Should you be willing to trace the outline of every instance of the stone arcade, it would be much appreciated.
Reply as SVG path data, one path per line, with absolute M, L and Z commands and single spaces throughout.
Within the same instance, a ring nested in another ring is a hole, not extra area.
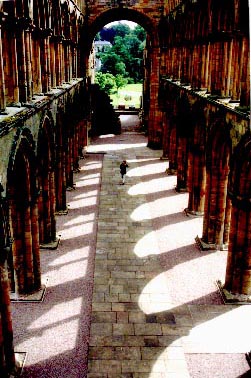
M 202 250 L 229 248 L 225 282 L 221 285 L 226 297 L 249 302 L 251 295 L 251 177 L 250 92 L 249 17 L 248 0 L 161 0 L 157 1 L 129 0 L 56 0 L 51 2 L 42 0 L 0 1 L 0 31 L 1 35 L 0 56 L 0 189 L 0 276 L 0 375 L 7 378 L 15 369 L 15 360 L 10 302 L 11 296 L 18 297 L 41 291 L 40 247 L 57 247 L 55 214 L 67 212 L 66 191 L 73 187 L 73 171 L 77 168 L 82 149 L 87 146 L 92 125 L 91 85 L 93 78 L 93 39 L 98 31 L 109 22 L 124 19 L 132 20 L 145 28 L 147 35 L 144 62 L 143 123 L 148 132 L 148 147 L 163 149 L 163 159 L 169 159 L 167 174 L 177 174 L 177 191 L 189 191 L 189 200 L 186 211 L 189 216 L 203 216 L 203 235 L 196 240 Z

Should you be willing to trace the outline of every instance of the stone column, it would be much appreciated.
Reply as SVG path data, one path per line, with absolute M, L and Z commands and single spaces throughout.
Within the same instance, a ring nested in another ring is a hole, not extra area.
M 3 377 L 15 370 L 15 358 L 13 342 L 13 334 L 10 303 L 10 289 L 8 271 L 7 263 L 8 255 L 11 251 L 11 247 L 9 217 L 9 209 L 6 200 L 0 194 L 0 263 L 0 373 Z M 4 190 L 0 183 L 0 192 Z
M 188 139 L 183 137 L 178 137 L 177 158 L 177 180 L 176 191 L 180 192 L 184 192 L 187 191 L 187 175 L 188 155 Z
M 0 113 L 2 113 L 5 111 L 6 107 L 6 103 L 5 86 L 5 79 L 4 75 L 3 58 L 2 43 L 1 41 L 0 46 Z M 0 40 L 2 41 L 2 26 L 0 22 Z M 0 15 L 1 17 L 1 12 Z
M 227 236 L 225 229 L 227 226 L 225 221 L 230 219 L 226 216 L 227 202 L 227 190 L 229 169 L 230 147 L 230 143 L 227 138 L 227 135 L 223 133 L 220 137 L 213 135 L 214 142 L 210 145 L 211 153 L 213 155 L 207 157 L 208 162 L 207 165 L 206 193 L 205 202 L 205 212 L 204 217 L 202 241 L 208 245 L 208 249 L 224 249 L 223 238 Z
M 248 38 L 243 38 L 242 42 L 241 49 L 242 64 L 240 64 L 240 71 L 241 69 L 240 78 L 240 106 L 249 107 L 250 107 L 250 50 L 250 46 Z
M 51 68 L 50 66 L 51 80 L 51 87 L 54 88 L 55 88 L 57 84 L 56 83 L 56 65 L 55 48 L 55 43 L 51 36 L 50 41 L 50 62 Z
M 169 137 L 170 127 L 169 122 L 168 111 L 164 112 L 163 113 L 163 140 L 162 144 L 163 152 L 162 158 L 164 159 L 168 159 L 169 155 L 169 142 L 170 144 Z
M 37 201 L 38 197 L 38 193 L 34 193 L 33 198 L 31 204 L 31 223 L 32 245 L 33 266 L 34 272 L 34 289 L 37 290 L 41 288 L 41 278 L 40 257 L 39 236 L 38 207 Z
M 230 228 L 228 254 L 225 282 L 224 288 L 233 294 L 251 296 L 251 208 L 251 193 L 250 189 L 251 185 L 251 171 L 250 167 L 251 151 L 251 139 L 250 135 L 246 135 L 235 149 L 234 162 L 231 172 L 229 181 L 228 194 L 231 199 L 232 203 L 231 224 Z
M 159 107 L 159 101 L 158 97 L 159 91 L 159 74 L 160 66 L 159 68 L 160 60 L 160 47 L 153 47 L 150 52 L 151 58 L 150 78 L 149 109 L 148 132 L 148 146 L 151 148 L 161 148 L 162 146 L 163 131 L 162 126 L 162 113 Z
M 170 135 L 169 154 L 169 167 L 167 170 L 167 174 L 172 175 L 178 174 L 177 173 L 177 131 L 175 126 L 173 124 L 170 131 Z
M 194 134 L 193 139 L 189 147 L 188 168 L 188 188 L 189 196 L 187 212 L 193 215 L 203 215 L 204 213 L 205 198 L 206 176 L 206 170 L 205 147 L 205 129 L 202 124 L 201 124 L 194 128 Z
M 56 239 L 56 220 L 55 216 L 56 208 L 56 202 L 55 183 L 55 173 L 53 169 L 51 168 L 49 171 L 49 190 L 50 210 L 49 218 L 50 222 L 50 241 L 55 241 Z
M 51 88 L 51 79 L 50 52 L 50 46 L 49 37 L 52 33 L 51 29 L 43 29 L 41 32 L 41 70 L 42 88 L 42 92 L 45 93 L 49 92 Z

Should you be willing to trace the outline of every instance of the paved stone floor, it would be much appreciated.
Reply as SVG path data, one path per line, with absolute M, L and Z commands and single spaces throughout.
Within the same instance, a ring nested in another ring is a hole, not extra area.
M 188 218 L 183 211 L 186 206 L 187 194 L 179 194 L 174 191 L 176 179 L 165 174 L 168 162 L 160 160 L 161 152 L 147 149 L 143 135 L 124 132 L 121 136 L 101 138 L 90 147 L 91 152 L 105 151 L 104 155 L 98 221 L 98 228 L 96 252 L 90 340 L 88 359 L 88 378 L 148 378 L 229 377 L 239 377 L 248 372 L 249 368 L 243 355 L 251 347 L 250 306 L 223 305 L 215 284 L 216 278 L 224 279 L 225 252 L 206 253 L 202 254 L 195 245 L 196 232 L 201 234 L 202 218 Z M 125 158 L 130 166 L 125 186 L 119 184 L 119 164 Z M 215 366 L 212 359 L 207 357 L 217 354 L 217 358 L 221 357 Z M 239 357 L 238 363 L 234 366 L 234 355 Z M 169 269 L 174 271 L 173 282 L 170 274 Z M 205 366 L 198 361 L 205 361 L 209 365 Z M 186 252 L 185 260 L 182 250 Z

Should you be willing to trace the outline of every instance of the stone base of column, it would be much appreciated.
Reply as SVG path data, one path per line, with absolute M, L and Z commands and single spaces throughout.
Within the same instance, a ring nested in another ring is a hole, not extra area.
M 153 150 L 160 150 L 162 149 L 162 145 L 161 141 L 149 141 L 147 145 L 147 147 Z
M 10 293 L 10 298 L 11 302 L 36 302 L 43 302 L 45 296 L 48 280 L 47 278 L 45 283 L 41 285 L 41 288 L 36 291 L 33 292 L 28 294 L 24 294 Z
M 62 215 L 67 215 L 68 213 L 68 209 L 64 209 L 66 210 L 60 210 L 55 212 L 55 215 L 61 216 Z
M 247 361 L 251 369 L 251 351 L 245 354 L 246 358 Z
M 26 360 L 27 354 L 27 352 L 14 352 L 15 358 L 15 366 L 11 372 L 10 371 L 9 378 L 14 378 L 21 377 L 24 365 Z
M 222 298 L 224 304 L 234 304 L 239 305 L 243 304 L 244 305 L 251 304 L 251 295 L 239 294 L 233 294 L 227 290 L 225 289 L 220 280 L 217 280 L 216 283 L 217 286 Z
M 198 237 L 198 234 L 195 239 L 197 245 L 200 250 L 203 251 L 211 250 L 214 251 L 218 250 L 215 244 L 210 244 L 203 242 L 203 240 L 202 239 Z
M 175 169 L 167 168 L 165 172 L 166 172 L 167 175 L 177 175 L 177 170 Z
M 160 160 L 167 160 L 168 162 L 169 158 L 166 156 L 162 156 L 161 155 Z
M 72 185 L 74 186 L 68 186 L 66 189 L 66 191 L 70 191 L 75 190 L 75 184 Z
M 189 208 L 185 208 L 184 211 L 187 216 L 200 217 L 202 217 L 204 214 L 204 212 L 193 211 L 188 209 Z
M 57 249 L 60 241 L 60 237 L 57 237 L 55 240 L 48 243 L 46 243 L 40 244 L 40 249 L 46 249 L 53 250 Z
M 176 186 L 175 189 L 176 192 L 181 193 L 186 193 L 188 191 L 187 187 L 183 188 L 185 187 L 180 187 Z

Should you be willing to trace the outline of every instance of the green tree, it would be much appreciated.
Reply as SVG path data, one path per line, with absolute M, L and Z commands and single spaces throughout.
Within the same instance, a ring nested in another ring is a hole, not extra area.
M 118 89 L 124 87 L 128 82 L 128 80 L 121 75 L 119 74 L 115 76 L 115 79 L 117 91 L 118 93 Z
M 142 27 L 138 25 L 134 29 L 130 29 L 129 26 L 121 23 L 110 28 L 101 29 L 100 33 L 101 39 L 106 35 L 108 39 L 113 45 L 110 50 L 99 54 L 102 63 L 101 70 L 102 73 L 110 73 L 114 75 L 121 75 L 127 78 L 129 82 L 134 83 L 141 82 L 143 78 L 143 53 L 145 46 L 146 31 Z
M 115 78 L 112 74 L 108 73 L 102 74 L 104 73 L 98 72 L 95 76 L 95 83 L 99 85 L 101 89 L 105 91 L 108 94 L 110 94 L 116 91 L 117 87 L 117 84 Z

